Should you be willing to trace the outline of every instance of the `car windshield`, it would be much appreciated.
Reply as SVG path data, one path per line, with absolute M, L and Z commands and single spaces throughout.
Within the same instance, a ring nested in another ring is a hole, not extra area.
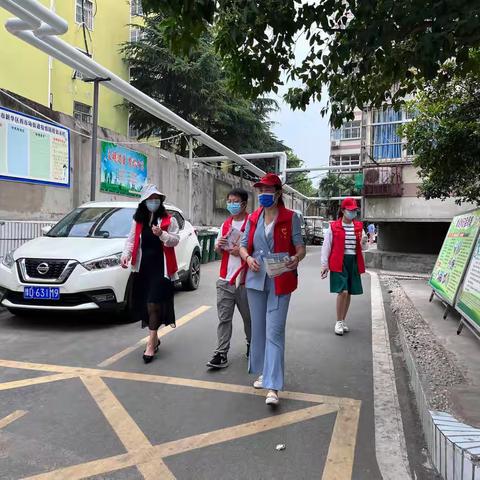
M 61 220 L 50 230 L 46 236 L 51 237 L 101 238 L 126 238 L 130 230 L 132 218 L 135 211 L 133 208 L 90 207 L 88 208 L 79 208 L 74 210 Z

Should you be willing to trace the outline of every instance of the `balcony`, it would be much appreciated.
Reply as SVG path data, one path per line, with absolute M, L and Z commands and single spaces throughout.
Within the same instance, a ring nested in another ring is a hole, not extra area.
M 402 166 L 384 166 L 380 167 L 370 167 L 364 169 L 364 180 L 363 195 L 366 197 L 399 197 L 403 195 L 402 178 Z

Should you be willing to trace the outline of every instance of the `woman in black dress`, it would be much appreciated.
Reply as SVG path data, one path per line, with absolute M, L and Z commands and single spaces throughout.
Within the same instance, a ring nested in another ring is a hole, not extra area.
M 133 283 L 133 298 L 132 307 L 133 315 L 141 322 L 142 328 L 149 327 L 149 337 L 143 359 L 145 363 L 151 363 L 159 346 L 158 330 L 162 324 L 175 327 L 174 294 L 174 282 L 177 278 L 177 266 L 174 248 L 179 242 L 179 227 L 176 219 L 168 214 L 164 206 L 165 195 L 161 193 L 155 185 L 147 184 L 142 191 L 141 199 L 133 218 L 132 225 L 129 236 L 126 241 L 121 261 L 122 267 L 127 268 L 130 262 L 134 276 Z

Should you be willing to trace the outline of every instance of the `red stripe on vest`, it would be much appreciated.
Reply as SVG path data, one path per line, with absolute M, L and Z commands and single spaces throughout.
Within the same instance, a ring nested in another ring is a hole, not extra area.
M 168 276 L 171 277 L 178 271 L 178 268 L 175 251 L 174 247 L 166 247 L 164 244 L 164 255 L 166 260 L 167 272 Z M 131 260 L 131 264 L 135 265 L 137 260 L 138 252 L 140 245 L 141 233 L 143 228 L 143 224 L 137 222 L 135 228 L 134 244 L 133 247 Z M 162 218 L 161 225 L 161 229 L 164 231 L 168 231 L 171 223 L 172 216 L 168 215 Z
M 294 212 L 279 204 L 278 209 L 278 216 L 274 228 L 274 253 L 288 252 L 291 256 L 296 254 L 296 249 L 292 240 L 292 220 Z M 282 274 L 274 278 L 275 290 L 276 295 L 291 294 L 298 286 L 298 275 L 296 270 Z M 259 218 L 263 211 L 261 207 L 250 216 L 250 227 L 248 245 L 249 256 L 253 254 L 254 237 Z
M 332 246 L 329 261 L 329 269 L 333 272 L 343 272 L 343 265 L 345 246 L 345 238 L 346 236 L 345 231 L 342 225 L 342 219 L 341 219 L 331 222 L 332 238 Z M 358 221 L 354 221 L 354 230 L 356 238 L 356 253 L 358 270 L 360 274 L 365 273 L 365 264 L 361 244 L 363 232 L 363 223 Z
M 220 271 L 220 277 L 224 279 L 227 277 L 228 271 L 228 265 L 230 254 L 228 251 L 222 250 L 222 257 Z M 229 217 L 224 223 L 222 229 L 222 233 L 221 231 L 222 236 L 226 236 L 231 228 L 233 221 L 233 217 Z M 245 230 L 248 219 L 248 213 L 241 228 L 241 232 L 244 232 Z

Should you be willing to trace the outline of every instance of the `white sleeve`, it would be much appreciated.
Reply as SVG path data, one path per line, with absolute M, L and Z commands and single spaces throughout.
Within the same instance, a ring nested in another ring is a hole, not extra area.
M 136 226 L 136 224 L 135 220 L 132 220 L 132 222 L 129 234 L 125 242 L 124 248 L 122 254 L 122 258 L 127 258 L 125 259 L 130 260 L 132 254 L 134 242 Z
M 331 228 L 327 228 L 329 229 L 325 231 L 324 241 L 323 242 L 321 254 L 321 267 L 324 268 L 328 268 L 329 263 L 329 259 L 331 251 L 332 243 L 332 233 Z
M 179 226 L 177 221 L 175 217 L 172 217 L 170 225 L 168 231 L 163 231 L 159 238 L 163 242 L 166 247 L 173 247 L 177 246 L 180 240 L 179 230 Z

